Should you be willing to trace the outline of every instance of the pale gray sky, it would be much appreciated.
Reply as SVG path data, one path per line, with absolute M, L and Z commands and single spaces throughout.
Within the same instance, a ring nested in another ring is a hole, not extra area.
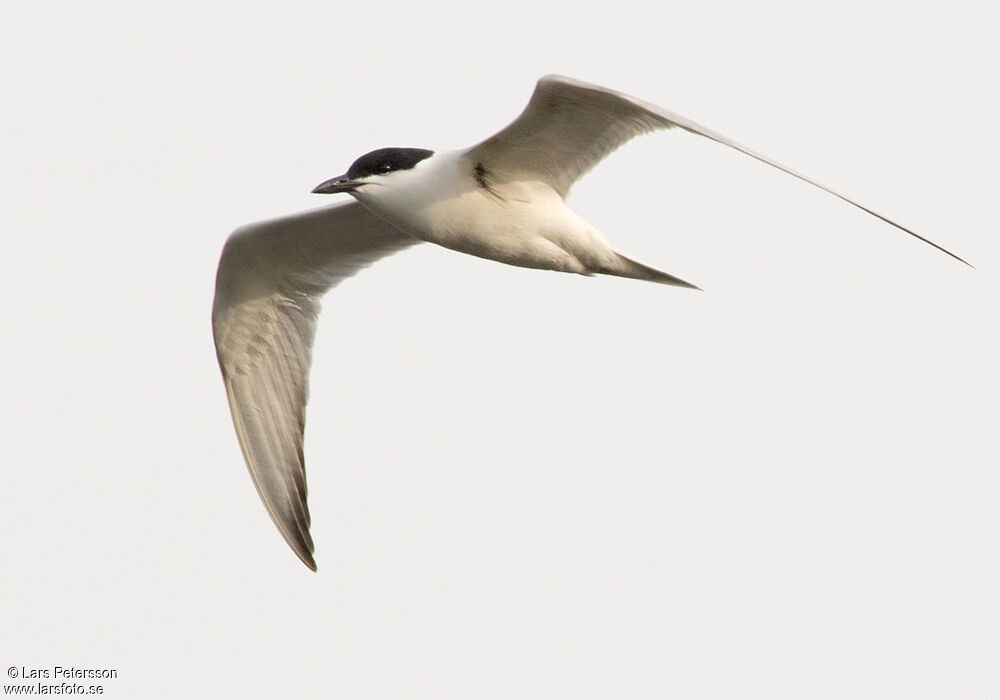
M 789 3 L 748 3 L 335 3 L 38 3 L 0 10 L 0 183 L 4 235 L 0 280 L 7 316 L 2 383 L 3 494 L 0 498 L 0 668 L 116 667 L 105 698 L 719 698 L 982 698 L 1000 695 L 998 516 L 1000 383 L 997 313 L 1000 16 L 995 3 Z M 973 261 L 974 271 L 822 192 L 718 145 L 681 132 L 648 136 L 621 150 L 575 187 L 570 204 L 627 254 L 704 287 L 700 294 L 645 283 L 514 269 L 426 246 L 378 264 L 327 297 L 315 354 L 306 448 L 318 574 L 308 573 L 283 542 L 256 496 L 236 444 L 212 347 L 209 318 L 216 260 L 227 233 L 240 224 L 331 202 L 308 191 L 376 146 L 462 147 L 493 133 L 519 113 L 539 75 L 558 72 L 628 92 L 694 119 L 840 189 Z

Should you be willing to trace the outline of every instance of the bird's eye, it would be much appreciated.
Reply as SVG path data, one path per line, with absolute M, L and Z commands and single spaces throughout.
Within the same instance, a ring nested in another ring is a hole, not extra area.
M 391 165 L 389 164 L 383 164 L 382 169 L 383 172 L 389 172 L 391 169 Z

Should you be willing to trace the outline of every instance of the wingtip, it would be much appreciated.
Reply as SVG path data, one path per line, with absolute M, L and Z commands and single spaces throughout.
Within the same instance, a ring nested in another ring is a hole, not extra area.
M 964 264 L 972 269 L 976 269 L 974 265 L 960 256 L 929 239 L 876 213 L 875 216 L 908 233 L 919 240 L 944 253 L 956 260 Z M 858 207 L 863 209 L 865 207 Z
M 312 571 L 317 572 L 318 567 L 312 554 L 308 552 L 297 552 L 298 555 L 303 564 Z

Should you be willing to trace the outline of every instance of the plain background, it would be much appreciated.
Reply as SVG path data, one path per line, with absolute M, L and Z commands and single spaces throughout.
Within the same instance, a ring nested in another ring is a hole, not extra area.
M 0 200 L 3 315 L 0 667 L 117 667 L 104 695 L 113 698 L 802 698 L 983 698 L 1000 696 L 1000 487 L 998 281 L 1000 19 L 996 3 L 856 2 L 543 3 L 327 2 L 311 3 L 6 3 L 0 14 Z M 238 450 L 212 348 L 209 317 L 218 251 L 236 225 L 332 202 L 308 190 L 380 146 L 465 147 L 493 133 L 519 113 L 539 76 L 555 71 L 628 92 L 690 117 L 838 188 L 972 260 L 974 271 L 829 195 L 709 141 L 675 131 L 633 141 L 576 186 L 569 203 L 624 252 L 704 287 L 703 294 L 632 281 L 520 270 L 425 246 L 380 263 L 328 296 L 316 346 L 306 448 L 318 574 L 307 572 L 282 541 L 256 496 Z

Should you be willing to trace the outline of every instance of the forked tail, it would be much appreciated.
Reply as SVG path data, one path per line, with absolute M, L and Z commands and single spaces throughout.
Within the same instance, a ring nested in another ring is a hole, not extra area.
M 694 289 L 700 291 L 699 287 L 679 278 L 638 262 L 616 252 L 617 259 L 613 264 L 598 272 L 604 274 L 648 281 L 674 286 Z

